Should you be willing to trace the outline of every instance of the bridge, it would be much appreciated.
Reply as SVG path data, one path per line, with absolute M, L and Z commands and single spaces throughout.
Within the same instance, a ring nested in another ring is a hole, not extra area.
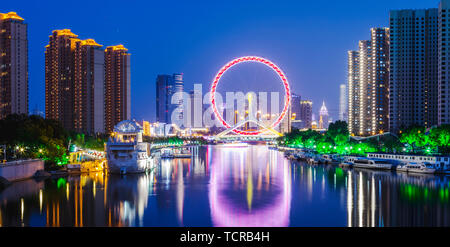
M 255 119 L 251 118 L 246 120 L 245 120 L 238 123 L 233 127 L 225 130 L 217 135 L 211 138 L 211 140 L 216 141 L 228 142 L 241 141 L 261 141 L 270 142 L 275 141 L 278 137 L 282 136 L 282 134 L 270 127 L 268 127 L 263 124 Z M 245 125 L 251 123 L 255 124 L 261 129 L 260 134 L 256 135 L 244 135 L 236 134 L 233 130 L 237 130 Z

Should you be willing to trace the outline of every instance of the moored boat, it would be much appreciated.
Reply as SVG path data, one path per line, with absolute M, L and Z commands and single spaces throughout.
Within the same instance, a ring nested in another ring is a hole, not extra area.
M 124 120 L 116 125 L 107 143 L 106 148 L 107 168 L 109 173 L 117 173 L 121 174 L 132 173 L 141 173 L 147 171 L 152 167 L 153 163 L 150 157 L 149 144 L 142 141 L 143 129 L 137 122 L 130 120 Z
M 429 164 L 424 163 L 408 162 L 409 163 L 404 163 L 400 165 L 397 167 L 397 171 L 399 171 L 411 173 L 421 173 L 432 174 L 436 172 L 436 168 L 432 165 L 428 163 Z
M 362 158 L 355 160 L 353 163 L 353 167 L 362 168 L 374 169 L 391 170 L 394 166 L 389 161 L 385 160 L 371 159 Z

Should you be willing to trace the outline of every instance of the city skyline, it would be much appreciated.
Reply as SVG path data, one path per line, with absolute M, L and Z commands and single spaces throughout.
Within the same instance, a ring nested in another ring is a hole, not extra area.
M 186 91 L 191 90 L 194 83 L 202 83 L 204 88 L 208 88 L 212 78 L 223 62 L 238 56 L 251 54 L 266 57 L 278 63 L 286 73 L 292 85 L 292 91 L 317 103 L 326 98 L 327 105 L 338 105 L 339 99 L 338 89 L 317 94 L 321 87 L 339 88 L 339 82 L 346 79 L 345 65 L 346 50 L 352 49 L 354 40 L 361 40 L 365 38 L 365 29 L 376 26 L 388 26 L 389 9 L 427 8 L 437 5 L 439 1 L 430 2 L 410 1 L 382 1 L 370 5 L 371 9 L 363 8 L 369 3 L 360 3 L 356 1 L 347 1 L 339 4 L 332 2 L 320 8 L 326 15 L 325 19 L 316 22 L 313 17 L 317 12 L 308 13 L 304 10 L 318 9 L 315 3 L 301 3 L 289 2 L 274 6 L 267 1 L 258 1 L 258 5 L 247 3 L 217 5 L 213 3 L 180 3 L 169 7 L 182 18 L 192 17 L 185 22 L 171 21 L 154 21 L 161 15 L 159 10 L 170 8 L 164 3 L 149 3 L 123 6 L 121 20 L 113 20 L 108 14 L 114 4 L 100 7 L 101 3 L 94 3 L 93 9 L 98 6 L 99 11 L 83 12 L 80 20 L 77 7 L 64 12 L 58 11 L 59 6 L 50 2 L 39 3 L 39 11 L 35 11 L 37 3 L 31 3 L 25 6 L 8 2 L 1 11 L 6 13 L 12 10 L 25 19 L 25 23 L 29 24 L 29 83 L 30 91 L 39 93 L 30 94 L 29 103 L 29 112 L 33 112 L 37 105 L 42 112 L 44 108 L 44 47 L 49 34 L 52 30 L 68 28 L 82 37 L 95 39 L 99 44 L 122 44 L 128 48 L 132 54 L 131 117 L 137 119 L 146 119 L 152 121 L 156 120 L 154 96 L 154 81 L 157 74 L 184 73 Z M 330 43 L 330 36 L 335 36 L 336 25 L 352 27 L 347 35 L 339 35 L 339 39 Z M 220 16 L 215 17 L 207 11 L 219 7 L 227 11 L 220 11 Z M 303 34 L 319 29 L 323 31 L 305 40 Z M 328 109 L 333 119 L 338 119 L 338 107 Z M 238 21 L 233 23 L 225 22 L 233 15 L 239 16 Z M 312 112 L 318 112 L 320 104 L 315 104 Z M 288 36 L 293 38 L 287 39 L 277 39 L 272 37 Z M 151 11 L 154 15 L 145 15 L 144 11 Z M 322 73 L 323 68 L 329 69 L 329 73 Z M 203 23 L 204 18 L 212 20 L 208 23 Z M 148 32 L 142 32 L 144 27 L 148 28 Z M 356 13 L 356 9 L 366 9 Z M 333 12 L 340 10 L 340 15 Z M 344 17 L 346 12 L 351 13 Z

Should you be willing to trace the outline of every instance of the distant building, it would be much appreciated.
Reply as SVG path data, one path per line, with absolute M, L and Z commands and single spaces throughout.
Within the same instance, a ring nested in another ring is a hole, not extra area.
M 319 124 L 318 128 L 321 129 L 327 129 L 328 127 L 328 120 L 329 116 L 328 111 L 325 105 L 325 104 L 324 100 L 323 103 L 320 109 L 319 114 Z
M 129 120 L 131 115 L 131 86 L 130 55 L 124 45 L 108 46 L 105 51 L 105 129 L 107 133 L 112 132 L 115 125 L 124 120 Z
M 177 107 L 182 107 L 183 103 L 183 99 L 179 97 L 177 98 L 173 98 L 174 94 L 178 92 L 180 93 L 183 92 L 184 88 L 183 74 L 174 74 L 172 75 L 158 75 L 156 81 L 156 111 L 157 121 L 163 123 L 172 123 L 172 114 Z M 176 117 L 183 118 L 183 111 L 179 111 Z
M 300 119 L 301 111 L 301 96 L 293 93 L 291 96 L 292 97 L 291 104 L 291 119 L 294 120 L 298 120 Z
M 348 58 L 348 118 L 349 130 L 352 135 L 367 136 L 382 133 L 388 130 L 388 117 L 389 97 L 388 93 L 389 79 L 389 28 L 371 28 L 371 40 L 367 40 L 359 41 L 359 51 L 348 51 Z M 345 102 L 341 100 L 340 104 Z M 343 114 L 339 116 L 343 118 Z
M 346 85 L 345 84 L 341 84 L 340 86 L 340 90 L 339 107 L 339 120 L 343 121 L 347 121 L 347 109 L 348 111 L 347 104 L 348 102 Z
M 302 128 L 306 128 L 307 129 L 312 128 L 312 115 L 313 117 L 312 110 L 312 101 L 306 100 L 301 100 L 300 103 L 300 114 L 299 118 L 302 122 Z
M 142 123 L 143 131 L 143 135 L 146 136 L 151 136 L 151 126 L 150 122 L 143 120 Z
M 279 126 L 280 133 L 289 133 L 291 130 L 291 117 L 288 116 L 291 116 L 291 107 L 289 107 L 288 111 L 285 116 L 283 120 L 281 122 Z
M 318 129 L 318 124 L 315 117 L 315 114 L 312 114 L 311 123 L 311 129 L 316 130 L 314 129 Z
M 14 12 L 7 13 L 0 13 L 0 119 L 4 119 L 7 115 L 15 113 L 20 114 L 28 114 L 28 49 L 27 26 L 23 19 Z
M 184 109 L 186 114 L 189 114 L 189 117 L 185 115 L 185 121 L 188 123 L 185 123 L 185 127 L 190 127 L 199 128 L 203 127 L 203 110 L 202 95 L 203 97 L 202 90 L 202 85 L 200 84 L 195 84 L 194 86 L 194 90 L 190 91 L 189 96 L 190 101 L 190 105 L 189 109 Z

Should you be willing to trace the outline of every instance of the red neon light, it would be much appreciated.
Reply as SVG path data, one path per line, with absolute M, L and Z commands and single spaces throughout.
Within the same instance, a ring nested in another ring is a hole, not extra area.
M 216 88 L 223 74 L 230 68 L 240 63 L 245 62 L 256 62 L 261 63 L 269 67 L 277 73 L 283 84 L 285 91 L 285 102 L 282 113 L 272 125 L 271 128 L 274 128 L 278 126 L 284 118 L 289 107 L 291 98 L 289 84 L 285 75 L 281 69 L 272 62 L 263 58 L 254 56 L 247 56 L 245 57 L 237 58 L 228 63 L 220 69 L 215 78 L 212 84 L 210 94 L 211 92 L 211 101 L 213 108 L 214 113 L 217 118 L 222 125 L 227 128 L 231 128 L 231 126 L 223 119 L 218 110 L 216 106 L 215 98 Z M 241 135 L 254 136 L 261 134 L 264 131 L 243 131 L 234 129 L 233 132 Z

